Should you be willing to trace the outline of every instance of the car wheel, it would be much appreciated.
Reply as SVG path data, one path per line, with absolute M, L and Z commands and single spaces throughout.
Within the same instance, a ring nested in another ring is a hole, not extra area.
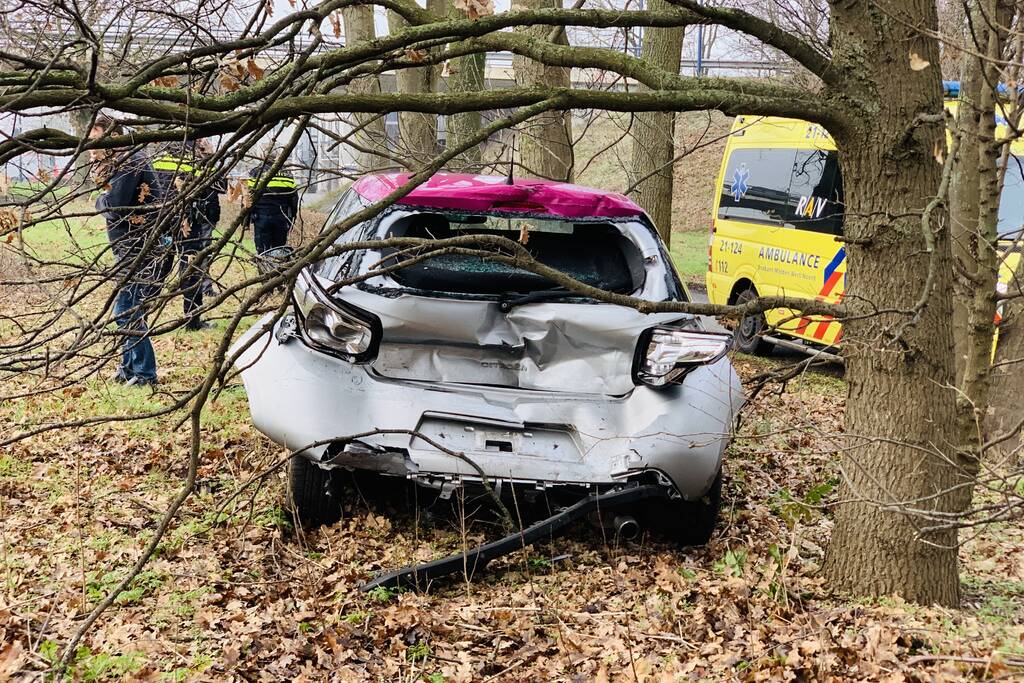
M 289 468 L 289 480 L 293 510 L 301 525 L 313 527 L 337 522 L 341 517 L 341 502 L 334 485 L 332 472 L 319 466 L 307 458 L 297 454 L 290 459 Z
M 721 503 L 723 476 L 720 469 L 711 487 L 700 499 L 692 501 L 661 499 L 648 503 L 642 514 L 646 527 L 651 531 L 683 546 L 704 546 L 710 541 L 718 520 Z
M 774 347 L 771 342 L 765 341 L 764 334 L 768 326 L 763 312 L 744 316 L 734 330 L 733 337 L 735 347 L 743 353 L 757 355 L 769 355 Z M 742 305 L 757 298 L 757 291 L 751 288 L 740 293 L 735 301 L 735 305 Z

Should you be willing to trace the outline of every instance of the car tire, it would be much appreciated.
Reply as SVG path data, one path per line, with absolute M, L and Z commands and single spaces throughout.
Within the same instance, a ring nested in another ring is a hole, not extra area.
M 303 526 L 310 527 L 333 524 L 341 518 L 341 503 L 333 479 L 332 472 L 321 467 L 307 458 L 297 454 L 290 459 L 289 468 L 289 479 L 292 507 L 298 522 Z
M 720 468 L 710 488 L 700 499 L 693 501 L 665 498 L 648 503 L 642 514 L 646 527 L 654 533 L 682 546 L 703 546 L 709 542 L 716 527 L 720 511 L 723 480 L 722 470 Z
M 770 354 L 774 346 L 771 342 L 766 341 L 763 336 L 768 326 L 763 312 L 745 316 L 739 321 L 733 332 L 733 341 L 735 348 L 743 353 L 762 356 Z M 758 294 L 755 289 L 749 288 L 738 295 L 735 301 L 735 305 L 742 305 L 757 298 Z

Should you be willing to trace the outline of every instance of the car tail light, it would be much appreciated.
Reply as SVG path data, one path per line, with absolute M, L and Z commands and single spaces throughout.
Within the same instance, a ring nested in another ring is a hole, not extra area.
M 712 363 L 723 357 L 730 347 L 731 337 L 727 335 L 693 331 L 664 327 L 657 327 L 647 331 L 641 338 L 636 359 L 634 375 L 637 381 L 650 386 L 659 387 L 681 381 L 686 374 L 698 366 Z
M 300 322 L 301 336 L 308 345 L 331 354 L 340 356 L 354 362 L 364 362 L 375 357 L 381 334 L 380 320 L 368 312 L 332 298 L 308 275 L 298 277 L 294 291 L 295 304 Z
M 315 304 L 304 318 L 304 331 L 313 343 L 331 348 L 353 356 L 366 353 L 371 347 L 373 339 L 372 329 L 361 320 L 342 311 L 320 304 Z

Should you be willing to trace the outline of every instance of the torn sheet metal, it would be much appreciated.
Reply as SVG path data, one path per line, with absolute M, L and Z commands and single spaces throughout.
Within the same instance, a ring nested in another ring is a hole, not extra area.
M 536 390 L 573 392 L 622 396 L 633 389 L 632 370 L 633 358 L 640 334 L 654 325 L 680 321 L 680 314 L 668 313 L 645 315 L 627 307 L 572 303 L 539 303 L 517 307 L 505 313 L 498 302 L 431 298 L 411 295 L 388 298 L 346 287 L 338 296 L 353 305 L 373 312 L 382 321 L 383 335 L 373 369 L 384 377 L 431 382 L 466 383 Z

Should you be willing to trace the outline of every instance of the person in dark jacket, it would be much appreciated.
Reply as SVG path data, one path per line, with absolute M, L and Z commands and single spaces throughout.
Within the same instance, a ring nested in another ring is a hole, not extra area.
M 259 196 L 255 196 L 255 189 L 261 180 L 267 176 L 274 164 L 273 155 L 269 155 L 271 159 L 251 169 L 249 178 L 245 180 L 250 190 L 251 204 L 249 219 L 253 226 L 257 254 L 263 254 L 272 249 L 286 245 L 288 234 L 298 214 L 299 200 L 296 181 L 290 173 L 281 169 L 271 176 Z
M 207 184 L 196 205 L 196 211 L 195 222 L 200 225 L 199 233 L 207 247 L 212 242 L 212 234 L 214 229 L 219 223 L 221 215 L 220 195 L 226 193 L 226 179 L 222 176 Z M 209 269 L 212 259 L 208 257 L 201 265 L 203 274 L 202 291 L 203 296 L 214 296 L 213 282 L 209 275 Z M 196 142 L 196 153 L 198 158 L 205 163 L 213 154 L 214 148 L 208 139 L 201 139 Z
M 172 144 L 153 159 L 152 166 L 161 180 L 162 192 L 175 219 L 171 220 L 172 229 L 187 330 L 200 330 L 210 327 L 201 321 L 199 312 L 203 304 L 204 284 L 206 277 L 205 259 L 201 262 L 198 255 L 210 245 L 213 225 L 219 220 L 219 184 L 203 181 L 202 154 L 195 144 Z
M 161 288 L 166 250 L 170 241 L 168 235 L 161 235 L 155 207 L 158 201 L 159 181 L 145 156 L 139 152 L 109 150 L 91 150 L 90 155 L 93 162 L 93 177 L 103 189 L 96 202 L 97 209 L 105 219 L 108 237 L 115 260 L 113 275 L 118 286 L 114 307 L 114 316 L 123 339 L 121 358 L 114 381 L 128 385 L 157 385 L 157 363 L 145 318 L 145 305 Z M 99 117 L 88 135 L 92 139 L 124 134 L 119 124 L 107 117 Z

